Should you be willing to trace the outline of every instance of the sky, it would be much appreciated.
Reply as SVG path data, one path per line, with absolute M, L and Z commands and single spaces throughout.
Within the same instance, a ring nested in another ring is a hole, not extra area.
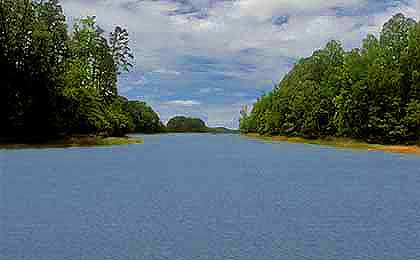
M 340 40 L 346 49 L 360 46 L 362 39 L 369 33 L 378 35 L 384 22 L 397 12 L 420 20 L 420 0 L 222 0 L 61 0 L 63 8 L 70 23 L 79 17 L 95 15 L 100 26 L 109 32 L 117 25 L 127 28 L 131 39 L 130 44 L 135 57 L 135 65 L 129 74 L 120 75 L 119 92 L 131 100 L 145 101 L 156 110 L 164 122 L 176 115 L 182 115 L 202 118 L 211 126 L 238 127 L 239 112 L 242 105 L 254 103 L 259 96 L 270 91 L 293 66 L 297 59 L 311 55 L 313 51 L 324 47 L 327 42 L 333 39 Z

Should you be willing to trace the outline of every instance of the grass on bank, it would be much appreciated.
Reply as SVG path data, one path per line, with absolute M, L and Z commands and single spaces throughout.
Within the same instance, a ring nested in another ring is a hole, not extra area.
M 330 146 L 339 148 L 350 149 L 354 149 L 372 151 L 382 151 L 386 152 L 399 153 L 420 155 L 420 146 L 416 145 L 390 145 L 372 144 L 361 141 L 348 138 L 329 137 L 317 139 L 308 139 L 300 137 L 273 136 L 264 136 L 257 134 L 246 134 L 247 137 L 268 141 L 276 141 L 294 143 L 312 144 L 317 145 Z
M 20 143 L 12 142 L 0 142 L 0 149 L 15 149 L 38 148 L 57 148 L 80 147 L 110 146 L 120 145 L 139 144 L 144 143 L 142 138 L 123 136 L 125 137 L 112 137 L 90 136 L 70 136 L 61 139 L 51 140 L 43 142 L 24 142 Z

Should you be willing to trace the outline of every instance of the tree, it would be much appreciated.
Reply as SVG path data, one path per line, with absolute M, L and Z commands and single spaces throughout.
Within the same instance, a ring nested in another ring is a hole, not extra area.
M 128 72 L 131 67 L 133 67 L 131 62 L 134 58 L 131 52 L 129 45 L 129 35 L 126 29 L 124 29 L 119 26 L 117 26 L 114 31 L 110 33 L 110 40 L 109 40 L 111 48 L 112 56 L 114 60 L 117 67 L 117 70 L 120 74 L 122 71 Z
M 59 122 L 55 111 L 57 107 L 57 90 L 62 87 L 63 61 L 66 55 L 65 43 L 67 36 L 65 20 L 60 6 L 57 1 L 47 1 L 36 3 L 29 0 L 2 0 L 0 4 L 0 34 L 1 68 L 5 76 L 1 78 L 1 110 L 0 115 L 5 127 L 0 130 L 2 135 L 25 135 L 28 129 L 35 135 L 50 134 L 57 131 Z
M 195 118 L 190 118 L 182 116 L 179 116 L 172 118 L 168 121 L 167 126 L 168 131 L 173 132 L 207 132 L 208 130 L 207 126 L 205 124 L 201 119 Z
M 120 27 L 116 28 L 110 39 L 104 38 L 104 31 L 98 26 L 94 17 L 82 18 L 75 23 L 70 35 L 67 31 L 66 19 L 58 0 L 0 0 L 0 68 L 3 73 L 0 79 L 0 118 L 1 122 L 0 137 L 13 138 L 45 139 L 62 135 L 81 134 L 121 135 L 133 129 L 134 115 L 124 110 L 125 102 L 120 102 L 117 89 L 118 74 L 132 66 L 130 62 L 133 57 L 130 51 L 128 32 Z M 151 120 L 156 121 L 157 115 L 150 112 L 151 108 L 145 110 L 144 117 L 151 115 Z
M 132 132 L 141 133 L 156 133 L 164 131 L 164 127 L 160 120 L 158 114 L 149 106 L 145 102 L 135 101 L 129 101 L 126 99 L 121 97 L 123 110 L 128 114 L 131 120 L 132 125 L 131 130 Z
M 394 61 L 398 61 L 400 55 L 408 44 L 408 36 L 411 29 L 416 24 L 415 20 L 405 17 L 403 14 L 399 13 L 394 15 L 390 20 L 385 23 L 381 32 L 380 39 L 380 45 L 385 51 L 388 57 Z
M 370 142 L 391 143 L 400 143 L 414 140 L 418 141 L 420 124 L 418 119 L 420 98 L 420 27 L 414 20 L 405 17 L 401 14 L 397 14 L 384 25 L 379 41 L 374 35 L 368 35 L 361 46 L 346 53 L 338 41 L 330 41 L 324 49 L 315 51 L 310 57 L 299 60 L 292 69 L 272 92 L 262 97 L 254 104 L 253 109 L 247 119 L 240 122 L 242 131 L 253 131 L 263 134 L 280 134 L 296 136 L 317 137 L 330 135 L 343 136 L 363 139 Z M 251 121 L 255 128 L 249 127 Z

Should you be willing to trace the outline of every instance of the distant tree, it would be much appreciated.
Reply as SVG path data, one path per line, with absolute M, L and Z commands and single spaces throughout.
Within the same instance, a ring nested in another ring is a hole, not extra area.
M 158 114 L 149 106 L 145 102 L 135 101 L 129 101 L 124 98 L 122 108 L 129 116 L 131 120 L 132 126 L 131 132 L 142 133 L 158 133 L 164 131 L 164 127 L 159 118 Z
M 209 130 L 208 129 L 203 120 L 196 118 L 190 118 L 182 116 L 178 116 L 169 120 L 167 124 L 167 130 L 170 132 L 206 132 Z

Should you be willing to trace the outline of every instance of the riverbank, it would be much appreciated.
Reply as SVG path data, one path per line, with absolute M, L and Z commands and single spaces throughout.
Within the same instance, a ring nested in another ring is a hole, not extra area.
M 361 141 L 348 138 L 329 137 L 317 139 L 307 139 L 300 137 L 273 136 L 264 136 L 257 134 L 246 134 L 247 137 L 257 139 L 268 141 L 273 141 L 295 143 L 313 144 L 318 145 L 329 146 L 346 149 L 352 149 L 372 151 L 380 151 L 396 153 L 410 154 L 414 154 L 420 156 L 420 146 L 416 145 L 390 145 L 372 144 Z
M 143 139 L 141 138 L 123 136 L 125 137 L 112 137 L 90 136 L 70 136 L 64 138 L 42 142 L 6 142 L 0 143 L 0 149 L 16 149 L 39 148 L 57 148 L 80 147 L 110 146 L 120 145 L 139 144 L 143 143 Z

